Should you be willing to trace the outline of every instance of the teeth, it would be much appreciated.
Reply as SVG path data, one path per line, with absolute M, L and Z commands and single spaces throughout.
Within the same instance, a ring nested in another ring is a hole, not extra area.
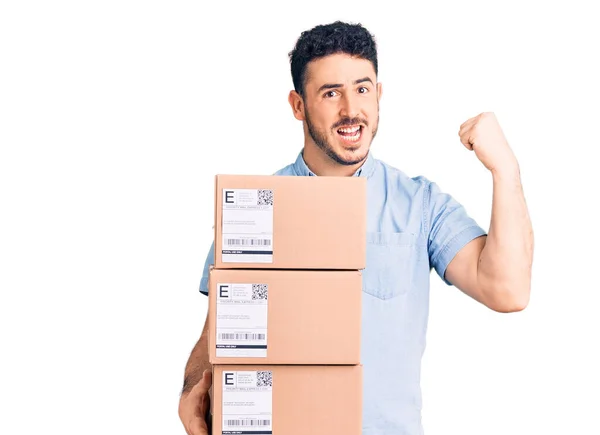
M 359 130 L 360 128 L 360 126 L 356 126 L 358 127 L 348 128 L 343 128 L 339 129 L 340 132 L 347 133 L 353 133 Z
M 343 139 L 347 141 L 351 141 L 353 142 L 358 141 L 359 137 L 360 139 L 361 134 L 358 128 L 355 130 L 355 134 L 351 136 L 345 135 L 347 136 L 342 136 Z M 349 133 L 350 133 L 350 131 L 346 132 Z

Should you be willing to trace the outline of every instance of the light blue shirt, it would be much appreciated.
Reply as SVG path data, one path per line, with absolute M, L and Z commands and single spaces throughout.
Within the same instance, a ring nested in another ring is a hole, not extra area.
M 444 274 L 449 263 L 461 248 L 470 241 L 487 233 L 466 213 L 464 207 L 449 195 L 442 192 L 436 184 L 421 176 L 410 178 L 399 170 L 373 157 L 371 151 L 366 161 L 353 176 L 367 177 L 367 255 L 363 278 L 361 361 L 363 365 L 363 435 L 422 435 L 421 412 L 422 405 L 420 383 L 421 359 L 424 351 L 429 307 L 429 280 L 432 267 L 448 286 Z M 315 176 L 306 165 L 301 150 L 295 162 L 278 171 L 273 175 Z M 214 261 L 214 242 L 207 256 L 199 291 L 207 295 L 208 268 Z

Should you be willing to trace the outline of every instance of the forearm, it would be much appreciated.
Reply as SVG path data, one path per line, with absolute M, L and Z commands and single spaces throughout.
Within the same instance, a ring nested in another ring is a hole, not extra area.
M 503 307 L 505 311 L 515 311 L 525 308 L 529 300 L 533 251 L 533 231 L 521 183 L 518 165 L 502 171 L 492 171 L 493 183 L 493 195 L 491 220 L 487 240 L 481 253 L 478 268 L 478 282 L 487 299 L 495 301 L 497 305 Z
M 213 368 L 209 361 L 208 354 L 208 329 L 206 324 L 200 338 L 194 347 L 191 353 L 185 368 L 184 384 L 182 393 L 187 393 L 201 380 L 204 370 Z

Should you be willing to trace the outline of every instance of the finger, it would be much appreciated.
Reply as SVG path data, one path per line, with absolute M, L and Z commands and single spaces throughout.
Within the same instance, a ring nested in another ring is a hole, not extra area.
M 472 135 L 470 130 L 461 134 L 460 139 L 461 143 L 469 150 L 473 150 L 474 139 Z
M 474 119 L 471 120 L 466 122 L 462 124 L 459 130 L 459 136 L 460 136 L 465 132 L 472 129 L 475 125 L 477 121 Z
M 477 115 L 477 116 L 470 118 L 467 120 L 462 124 L 461 123 L 460 129 L 463 129 L 463 127 L 467 127 L 475 123 L 479 119 L 480 115 Z
M 200 408 L 201 414 L 203 417 L 207 415 L 207 413 L 210 408 L 210 396 L 207 394 L 205 394 L 202 400 L 201 406 Z
M 190 392 L 189 396 L 198 399 L 203 395 L 207 393 L 210 388 L 212 384 L 212 374 L 210 369 L 206 369 L 203 373 L 201 380 L 194 386 Z

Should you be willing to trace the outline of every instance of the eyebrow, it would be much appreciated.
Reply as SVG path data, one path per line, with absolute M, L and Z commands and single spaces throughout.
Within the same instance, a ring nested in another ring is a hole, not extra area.
M 318 92 L 328 89 L 340 88 L 344 86 L 343 84 L 323 84 L 318 90 Z M 365 82 L 370 82 L 373 86 L 373 84 L 372 80 L 368 77 L 363 77 L 363 78 L 353 81 L 353 85 L 359 84 Z

